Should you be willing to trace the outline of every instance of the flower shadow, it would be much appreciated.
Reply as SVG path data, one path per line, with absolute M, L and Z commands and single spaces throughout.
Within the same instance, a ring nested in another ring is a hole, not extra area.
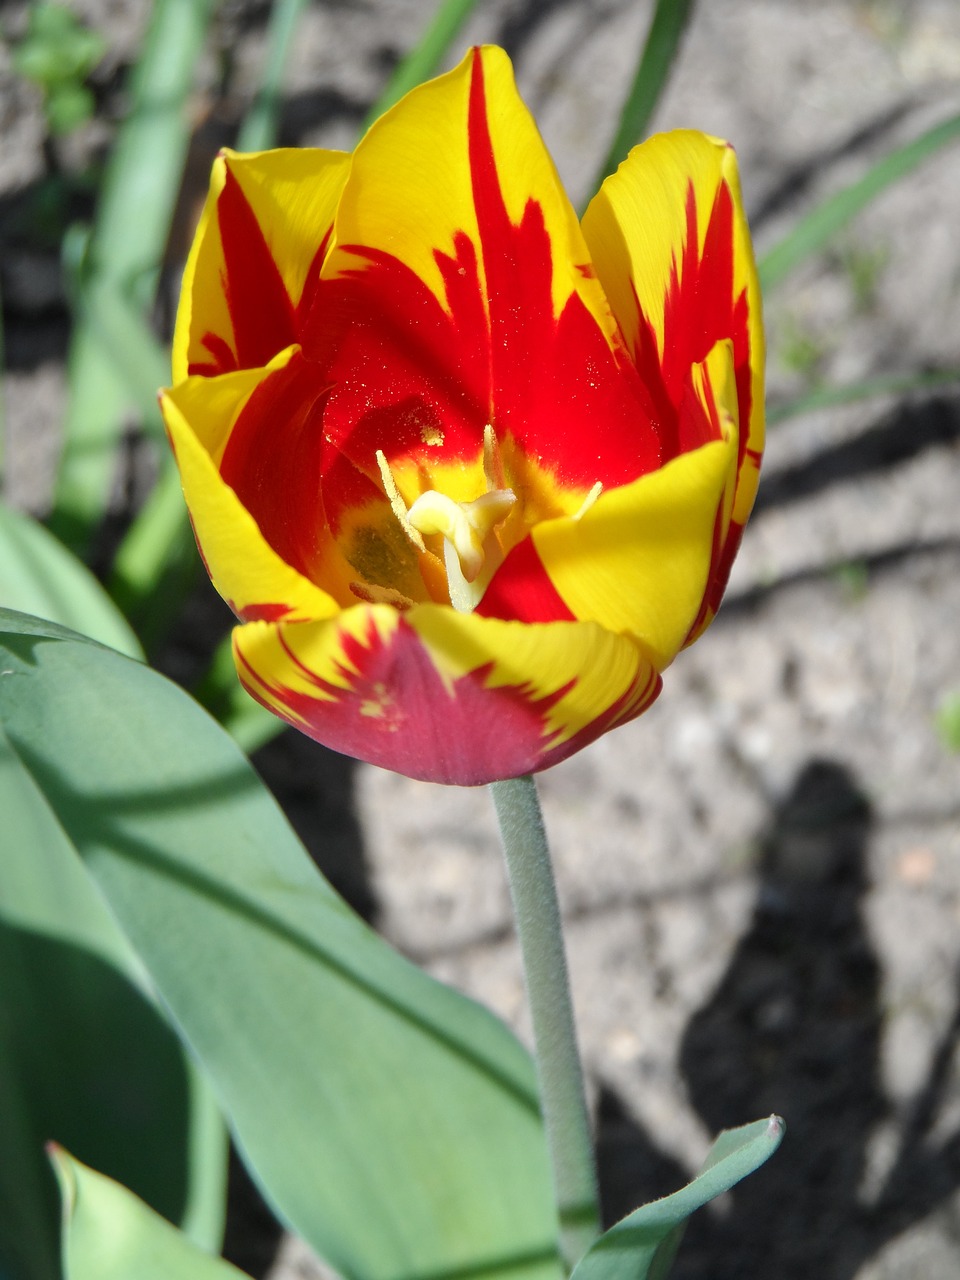
M 849 1280 L 888 1242 L 935 1211 L 960 1185 L 960 1132 L 941 1136 L 952 1063 L 960 1034 L 960 1000 L 932 1058 L 926 1080 L 905 1117 L 897 1112 L 883 1090 L 880 1069 L 881 1035 L 880 966 L 864 922 L 865 859 L 871 823 L 870 807 L 846 767 L 817 759 L 807 764 L 773 815 L 762 841 L 759 890 L 752 921 L 712 997 L 691 1019 L 683 1038 L 679 1060 L 692 1104 L 712 1133 L 774 1111 L 786 1117 L 787 1137 L 781 1151 L 762 1171 L 735 1187 L 717 1211 L 694 1215 L 671 1275 L 674 1280 L 778 1280 Z M 636 1202 L 672 1190 L 686 1179 L 636 1125 L 619 1117 L 619 1147 L 601 1125 L 601 1181 L 611 1219 Z M 879 1124 L 892 1121 L 893 1148 L 885 1174 L 876 1167 L 874 1138 Z M 617 1115 L 615 1098 L 601 1105 L 601 1118 Z M 618 1171 L 634 1180 L 628 1189 L 618 1182 Z

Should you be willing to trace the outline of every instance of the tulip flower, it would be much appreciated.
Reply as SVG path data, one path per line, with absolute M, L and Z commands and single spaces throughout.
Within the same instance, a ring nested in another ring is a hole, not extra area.
M 254 698 L 302 731 L 337 750 L 421 779 L 474 785 L 544 769 L 645 710 L 660 692 L 662 671 L 714 618 L 755 493 L 763 434 L 763 344 L 759 293 L 732 148 L 692 130 L 656 136 L 634 149 L 578 221 L 501 50 L 481 47 L 452 71 L 413 91 L 372 126 L 352 154 L 306 148 L 220 156 L 185 275 L 174 341 L 174 385 L 162 401 L 199 547 L 214 584 L 240 619 L 233 648 L 240 679 Z

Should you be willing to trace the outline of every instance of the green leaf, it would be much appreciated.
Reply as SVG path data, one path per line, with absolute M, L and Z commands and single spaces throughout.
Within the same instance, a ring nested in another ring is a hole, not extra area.
M 308 0 L 275 0 L 270 12 L 266 37 L 266 55 L 258 89 L 253 102 L 242 123 L 236 143 L 236 150 L 251 152 L 263 150 L 276 146 L 281 104 L 282 85 L 287 63 L 298 29 L 301 18 L 307 7 Z
M 475 7 L 477 0 L 440 0 L 433 17 L 416 44 L 396 67 L 383 91 L 366 116 L 362 127 L 363 131 L 408 92 L 436 73 L 441 62 Z
M 694 1211 L 730 1188 L 764 1163 L 778 1147 L 783 1135 L 783 1121 L 776 1116 L 721 1133 L 712 1146 L 702 1171 L 690 1184 L 673 1194 L 637 1209 L 605 1233 L 591 1248 L 573 1271 L 571 1280 L 662 1280 L 667 1275 L 679 1244 L 684 1223 Z
M 808 256 L 824 247 L 833 236 L 888 186 L 909 174 L 918 164 L 944 146 L 960 136 L 960 114 L 932 128 L 915 140 L 896 149 L 877 162 L 860 180 L 826 200 L 799 221 L 786 237 L 759 259 L 758 264 L 761 286 L 764 291 L 779 283 Z
M 0 808 L 4 825 L 2 890 L 0 900 L 0 1142 L 0 1275 L 13 1274 L 20 1280 L 56 1280 L 58 1214 L 53 1176 L 44 1157 L 44 1142 L 56 1138 L 134 1187 L 156 1207 L 206 1245 L 216 1246 L 223 1228 L 226 1141 L 211 1094 L 149 995 L 143 972 L 65 834 L 5 735 L 0 729 Z
M 163 460 L 157 483 L 127 532 L 115 556 L 109 581 L 110 593 L 134 624 L 148 653 L 155 652 L 169 632 L 184 601 L 197 580 L 201 564 L 184 500 L 178 469 L 172 457 L 168 452 Z
M 0 605 L 51 620 L 87 635 L 130 656 L 143 656 L 138 641 L 118 609 L 90 571 L 40 524 L 0 503 Z
M 152 298 L 178 192 L 191 128 L 187 102 L 216 0 L 154 0 L 148 32 L 130 84 L 131 111 L 120 128 L 109 158 L 90 247 L 87 283 L 91 289 L 112 288 L 145 315 Z M 68 359 L 69 396 L 64 429 L 64 445 L 50 526 L 62 541 L 82 553 L 87 548 L 107 502 L 123 420 L 133 399 L 113 348 L 82 312 L 74 327 Z
M 100 34 L 83 26 L 66 5 L 48 3 L 33 3 L 29 9 L 26 35 L 13 51 L 12 62 L 16 71 L 44 88 L 68 84 L 82 80 L 102 58 L 107 48 L 106 42 Z
M 532 1061 L 504 1026 L 484 1010 L 406 963 L 349 911 L 321 877 L 239 749 L 183 692 L 148 669 L 51 625 L 0 610 L 0 722 L 61 826 L 78 848 L 224 1103 L 241 1146 L 278 1212 L 343 1274 L 370 1280 L 404 1280 L 450 1273 L 552 1279 L 559 1275 L 549 1173 Z
M 693 0 L 658 0 L 630 91 L 623 107 L 615 136 L 594 185 L 596 190 L 608 175 L 613 172 L 634 145 L 642 140 L 667 82 L 679 49 L 682 37 L 693 9 Z
M 79 1162 L 60 1146 L 52 1146 L 50 1153 L 60 1186 L 64 1218 L 63 1263 L 65 1280 L 238 1280 L 244 1274 L 228 1263 L 203 1252 L 123 1186 Z
M 960 691 L 955 690 L 944 695 L 939 704 L 935 718 L 936 726 L 941 743 L 946 750 L 953 754 L 960 754 Z
M 796 416 L 826 408 L 878 397 L 916 393 L 931 393 L 939 388 L 960 382 L 960 368 L 899 374 L 881 375 L 853 383 L 821 387 L 805 393 L 790 402 L 768 406 L 766 417 L 767 425 L 772 425 Z

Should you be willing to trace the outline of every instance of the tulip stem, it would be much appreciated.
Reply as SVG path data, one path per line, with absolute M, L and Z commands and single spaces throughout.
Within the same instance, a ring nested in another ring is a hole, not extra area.
M 542 815 L 533 778 L 527 776 L 495 783 L 491 787 L 503 844 L 531 1012 L 542 1109 L 553 1175 L 561 1251 L 568 1270 L 573 1267 L 599 1233 L 600 1223 L 595 1163 L 569 986 L 560 912 Z

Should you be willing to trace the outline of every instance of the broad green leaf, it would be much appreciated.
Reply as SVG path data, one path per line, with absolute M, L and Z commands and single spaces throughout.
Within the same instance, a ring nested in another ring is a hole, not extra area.
M 60 1186 L 63 1209 L 63 1258 L 64 1280 L 238 1280 L 244 1274 L 228 1263 L 203 1252 L 125 1187 L 86 1166 L 56 1145 L 50 1151 Z
M 217 1246 L 223 1227 L 226 1142 L 211 1094 L 147 992 L 144 975 L 68 839 L 6 737 L 0 729 L 0 806 L 4 829 L 0 893 L 0 1149 L 0 1275 L 12 1274 L 20 1280 L 54 1280 L 58 1275 L 58 1211 L 53 1177 L 44 1155 L 44 1142 L 55 1138 L 137 1189 L 149 1202 L 209 1247 Z
M 45 618 L 78 631 L 130 656 L 141 657 L 139 643 L 123 616 L 90 571 L 40 524 L 0 503 L 0 606 Z
M 861 179 L 825 200 L 799 221 L 788 235 L 759 259 L 757 265 L 763 291 L 777 284 L 811 254 L 823 248 L 834 235 L 888 186 L 906 176 L 921 162 L 944 146 L 960 137 L 960 115 L 956 115 L 927 131 L 918 138 L 892 151 L 871 167 Z
M 510 1033 L 492 1015 L 405 962 L 359 920 L 323 881 L 239 749 L 182 691 L 144 667 L 49 624 L 0 611 L 0 722 L 61 826 L 79 850 L 218 1092 L 249 1161 L 279 1213 L 343 1274 L 370 1280 L 412 1280 L 458 1272 L 553 1279 L 559 1275 L 549 1173 L 531 1060 Z
M 635 1210 L 600 1237 L 574 1269 L 571 1280 L 662 1280 L 668 1273 L 679 1243 L 685 1221 L 694 1211 L 730 1188 L 764 1163 L 778 1147 L 783 1135 L 783 1123 L 778 1116 L 721 1133 L 713 1144 L 702 1171 L 690 1184 L 673 1194 Z

